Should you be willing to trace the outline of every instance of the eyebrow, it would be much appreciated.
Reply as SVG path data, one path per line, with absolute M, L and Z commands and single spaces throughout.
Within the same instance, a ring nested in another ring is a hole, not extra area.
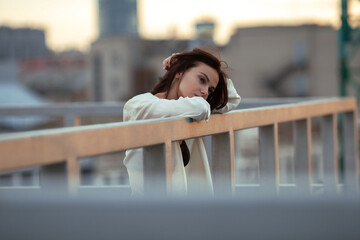
M 208 82 L 210 82 L 209 78 L 208 77 L 205 73 L 201 72 L 200 73 L 206 77 Z
M 210 83 L 210 81 L 208 77 L 205 73 L 201 72 L 200 73 L 206 77 L 208 82 Z M 211 86 L 212 89 L 215 89 L 215 87 Z

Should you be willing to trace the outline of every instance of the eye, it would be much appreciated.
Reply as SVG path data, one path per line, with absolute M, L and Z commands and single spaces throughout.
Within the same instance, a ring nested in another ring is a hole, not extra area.
M 205 83 L 206 80 L 204 79 L 206 78 L 200 77 L 199 78 L 201 82 L 201 83 Z

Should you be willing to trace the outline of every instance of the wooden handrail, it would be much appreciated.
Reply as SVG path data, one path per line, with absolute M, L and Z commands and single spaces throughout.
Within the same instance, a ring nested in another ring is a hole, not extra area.
M 184 119 L 171 118 L 160 120 L 148 120 L 131 123 L 119 123 L 99 124 L 91 126 L 84 126 L 65 128 L 50 130 L 42 130 L 23 133 L 8 134 L 0 135 L 0 171 L 4 171 L 31 166 L 55 163 L 63 161 L 69 157 L 83 157 L 145 146 L 153 145 L 163 143 L 167 140 L 174 141 L 226 132 L 230 130 L 236 130 L 269 125 L 275 123 L 291 121 L 313 117 L 328 115 L 340 112 L 356 111 L 356 100 L 352 98 L 345 99 L 318 100 L 318 101 L 252 109 L 248 110 L 238 110 L 227 114 L 217 115 L 213 115 L 208 122 L 203 121 L 190 123 Z

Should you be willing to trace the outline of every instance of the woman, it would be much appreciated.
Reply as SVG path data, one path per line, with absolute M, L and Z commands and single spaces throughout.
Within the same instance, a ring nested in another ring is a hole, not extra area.
M 124 121 L 131 121 L 160 118 L 172 117 L 176 116 L 183 117 L 189 117 L 195 121 L 208 120 L 211 113 L 223 113 L 236 108 L 240 101 L 240 97 L 234 88 L 230 79 L 227 79 L 226 73 L 222 70 L 221 61 L 207 51 L 196 48 L 191 51 L 174 54 L 163 61 L 163 68 L 168 70 L 151 92 L 138 95 L 129 100 L 125 105 L 123 115 Z M 213 194 L 212 183 L 209 165 L 207 159 L 204 145 L 200 137 L 194 141 L 172 142 L 172 163 L 173 169 L 170 194 L 176 196 L 182 196 L 201 191 L 201 194 Z M 142 149 L 134 149 L 126 151 L 124 163 L 128 171 L 133 196 L 139 196 L 143 195 L 143 176 Z

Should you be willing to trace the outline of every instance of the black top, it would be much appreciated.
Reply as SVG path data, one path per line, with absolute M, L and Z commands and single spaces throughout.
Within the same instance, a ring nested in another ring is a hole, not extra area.
M 190 153 L 186 143 L 184 139 L 180 145 L 183 159 L 184 166 L 185 166 L 189 163 L 190 157 Z

